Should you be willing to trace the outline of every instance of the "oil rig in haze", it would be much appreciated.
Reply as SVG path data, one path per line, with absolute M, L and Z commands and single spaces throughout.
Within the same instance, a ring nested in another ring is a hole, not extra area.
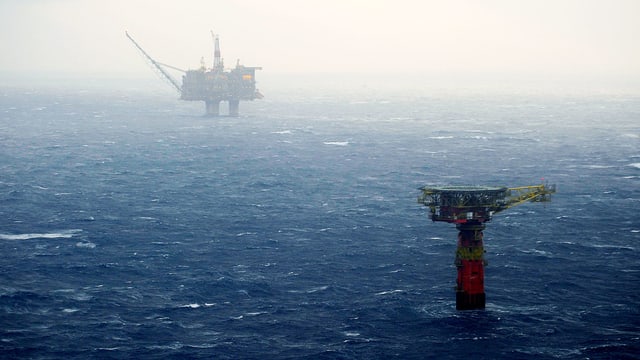
M 418 197 L 418 202 L 429 207 L 431 220 L 456 224 L 458 231 L 459 229 L 455 262 L 458 271 L 456 287 L 456 309 L 461 310 L 484 309 L 486 298 L 484 290 L 484 267 L 486 263 L 484 258 L 483 237 L 486 222 L 490 221 L 495 214 L 517 205 L 527 202 L 543 202 L 550 201 L 550 194 L 557 192 L 554 185 L 536 185 L 513 188 L 501 187 L 462 186 L 421 187 L 422 194 Z
M 255 71 L 263 69 L 260 67 L 249 67 L 241 65 L 237 62 L 235 68 L 225 71 L 219 44 L 219 37 L 212 32 L 214 43 L 214 59 L 212 68 L 206 67 L 202 59 L 200 69 L 187 71 L 155 61 L 126 31 L 125 33 L 128 38 L 143 55 L 155 71 L 173 87 L 178 91 L 181 100 L 194 101 L 204 101 L 206 106 L 206 116 L 220 116 L 220 102 L 229 101 L 229 116 L 239 117 L 239 105 L 240 101 L 260 99 L 264 96 L 256 88 Z M 181 85 L 166 71 L 165 67 L 184 73 Z

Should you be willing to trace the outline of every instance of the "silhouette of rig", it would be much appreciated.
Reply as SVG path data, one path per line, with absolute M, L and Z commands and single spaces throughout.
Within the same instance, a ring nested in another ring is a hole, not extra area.
M 262 94 L 256 89 L 255 72 L 262 69 L 261 67 L 249 67 L 241 65 L 237 62 L 235 68 L 228 70 L 224 70 L 224 62 L 221 56 L 218 36 L 212 33 L 214 44 L 214 62 L 212 68 L 207 68 L 202 60 L 200 69 L 186 71 L 154 60 L 126 31 L 127 36 L 161 78 L 165 80 L 178 91 L 181 100 L 194 101 L 205 101 L 206 116 L 219 116 L 219 106 L 221 101 L 229 101 L 229 116 L 239 117 L 239 104 L 241 100 L 251 100 L 264 98 Z M 169 68 L 184 73 L 181 86 L 164 68 Z

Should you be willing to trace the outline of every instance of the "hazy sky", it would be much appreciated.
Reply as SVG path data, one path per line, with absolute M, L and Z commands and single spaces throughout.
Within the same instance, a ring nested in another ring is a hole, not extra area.
M 248 0 L 236 1 L 78 0 L 0 0 L 0 72 L 15 74 L 26 72 L 49 73 L 76 73 L 81 76 L 145 75 L 151 72 L 124 34 L 126 29 L 156 60 L 182 68 L 198 68 L 202 56 L 209 65 L 213 55 L 210 29 L 220 34 L 223 57 L 227 66 L 233 66 L 239 57 L 244 65 L 263 66 L 265 72 L 349 73 L 472 74 L 514 73 L 544 77 L 561 74 L 596 77 L 640 78 L 640 0 L 439 0 L 400 0 L 388 1 L 366 0 Z

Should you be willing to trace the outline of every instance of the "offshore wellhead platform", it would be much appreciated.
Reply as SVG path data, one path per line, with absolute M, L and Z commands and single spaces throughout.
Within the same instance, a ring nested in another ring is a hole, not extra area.
M 484 258 L 483 231 L 486 227 L 485 223 L 491 221 L 494 214 L 527 202 L 545 202 L 550 201 L 550 195 L 556 192 L 556 185 L 550 185 L 543 184 L 510 188 L 504 187 L 472 186 L 426 186 L 421 188 L 422 193 L 417 202 L 430 208 L 430 218 L 434 221 L 451 223 L 455 224 L 458 230 L 457 247 L 455 262 L 458 272 L 456 284 L 456 310 L 465 310 L 484 309 L 486 300 L 484 288 L 484 267 L 487 263 Z
M 238 60 L 234 69 L 225 70 L 223 60 L 221 56 L 219 41 L 219 36 L 212 32 L 214 43 L 214 60 L 212 68 L 207 68 L 202 59 L 200 68 L 195 70 L 183 70 L 173 66 L 161 63 L 155 60 L 126 32 L 125 33 L 129 39 L 142 54 L 156 72 L 179 92 L 181 100 L 194 101 L 204 101 L 206 106 L 206 116 L 220 116 L 220 102 L 229 101 L 229 116 L 239 117 L 239 105 L 240 101 L 259 99 L 264 97 L 256 87 L 255 72 L 263 68 L 242 66 Z M 184 73 L 181 86 L 164 68 L 169 68 Z

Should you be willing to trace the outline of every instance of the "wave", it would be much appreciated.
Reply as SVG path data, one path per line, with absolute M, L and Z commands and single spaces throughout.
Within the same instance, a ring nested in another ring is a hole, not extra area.
M 0 234 L 0 240 L 27 240 L 40 238 L 45 239 L 67 238 L 71 238 L 84 230 L 80 229 L 71 229 L 69 230 L 63 230 L 58 232 L 46 233 L 35 233 L 13 234 Z
M 324 142 L 325 145 L 345 146 L 346 146 L 350 143 L 347 141 L 327 141 L 329 142 Z
M 287 292 L 292 293 L 303 293 L 310 294 L 327 290 L 330 287 L 327 285 L 323 286 L 320 286 L 314 287 L 304 290 L 290 290 Z
M 96 247 L 96 244 L 91 242 L 77 242 L 76 245 L 76 247 L 83 248 L 92 249 Z
M 201 307 L 211 307 L 216 305 L 216 303 L 205 303 L 201 304 L 197 303 L 189 303 L 191 304 L 180 305 L 179 308 L 186 308 L 193 309 L 197 309 Z
M 391 290 L 379 292 L 374 295 L 376 295 L 380 296 L 381 295 L 386 295 L 398 293 L 402 293 L 406 292 L 404 290 L 396 289 L 395 290 Z

